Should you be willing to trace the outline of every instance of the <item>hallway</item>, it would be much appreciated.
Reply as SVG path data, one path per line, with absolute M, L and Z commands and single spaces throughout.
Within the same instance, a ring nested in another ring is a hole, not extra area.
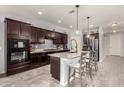
M 115 56 L 107 56 L 105 60 L 99 64 L 99 70 L 95 78 L 94 77 L 94 82 L 93 86 L 98 87 L 124 87 L 124 59 L 123 57 Z

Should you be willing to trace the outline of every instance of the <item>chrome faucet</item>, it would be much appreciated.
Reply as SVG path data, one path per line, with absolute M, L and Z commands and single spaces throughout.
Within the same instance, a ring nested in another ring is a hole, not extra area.
M 75 51 L 77 54 L 78 50 L 78 45 L 76 40 L 75 39 L 71 39 L 71 50 L 73 50 L 72 43 L 72 41 L 75 41 L 76 47 L 75 45 L 76 51 Z

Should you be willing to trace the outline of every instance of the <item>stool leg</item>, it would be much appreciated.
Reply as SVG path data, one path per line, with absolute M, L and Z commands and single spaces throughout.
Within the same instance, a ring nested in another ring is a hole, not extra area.
M 82 77 L 83 71 L 82 73 L 81 68 L 79 73 L 80 77 L 80 83 L 82 87 L 83 85 L 82 81 Z
M 71 78 L 70 74 L 71 70 L 70 72 L 71 69 L 69 65 L 68 76 L 68 84 L 70 84 L 70 76 Z
M 75 81 L 75 76 L 76 72 L 74 68 L 74 71 L 72 75 L 74 78 Z

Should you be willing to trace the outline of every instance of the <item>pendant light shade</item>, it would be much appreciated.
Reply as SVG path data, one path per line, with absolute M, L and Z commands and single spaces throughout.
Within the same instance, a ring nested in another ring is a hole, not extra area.
M 79 34 L 78 21 L 78 11 L 79 5 L 77 5 L 75 6 L 77 10 L 76 11 L 76 19 L 77 25 L 75 26 L 77 26 L 75 34 L 76 32 L 77 36 Z

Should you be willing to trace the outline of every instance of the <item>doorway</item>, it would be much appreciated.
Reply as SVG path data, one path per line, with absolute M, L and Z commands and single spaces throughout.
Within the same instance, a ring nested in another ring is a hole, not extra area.
M 109 51 L 109 55 L 113 55 L 122 56 L 122 52 L 123 48 L 122 50 L 123 43 L 122 41 L 123 39 L 123 34 L 121 33 L 113 33 L 115 34 L 110 34 L 110 38 Z

